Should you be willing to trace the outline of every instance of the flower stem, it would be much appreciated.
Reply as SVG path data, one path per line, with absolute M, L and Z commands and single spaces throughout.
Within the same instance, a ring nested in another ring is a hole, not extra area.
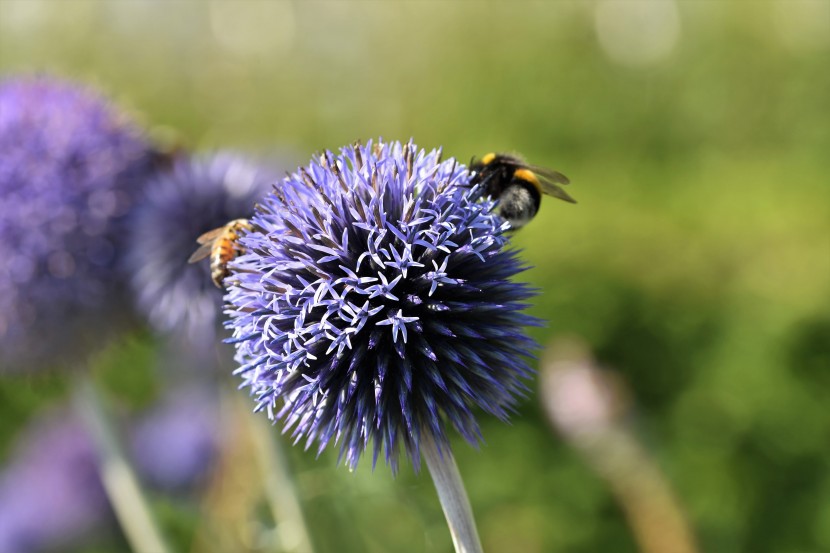
M 482 547 L 473 516 L 472 509 L 459 472 L 452 453 L 448 447 L 441 450 L 431 435 L 423 434 L 420 448 L 429 470 L 438 494 L 450 531 L 456 553 L 483 553 Z
M 301 505 L 291 477 L 284 453 L 272 426 L 260 415 L 246 411 L 242 414 L 249 425 L 264 482 L 265 493 L 274 518 L 278 525 L 285 550 L 297 553 L 314 553 L 309 532 L 303 514 Z
M 695 537 L 680 505 L 654 457 L 643 444 L 628 419 L 631 396 L 623 380 L 613 373 L 598 366 L 586 344 L 580 338 L 559 338 L 548 347 L 542 359 L 542 397 L 551 423 L 576 450 L 581 453 L 590 467 L 606 480 L 621 508 L 643 553 L 698 553 Z
M 116 516 L 133 551 L 137 553 L 167 553 L 169 550 L 153 519 L 136 477 L 125 457 L 117 438 L 109 417 L 105 412 L 101 399 L 90 377 L 82 377 L 74 392 L 74 403 L 89 431 L 98 456 L 101 479 Z
M 595 443 L 581 446 L 582 451 L 593 468 L 608 482 L 628 521 L 634 535 L 643 553 L 698 553 L 693 533 L 678 502 L 656 462 L 631 431 L 623 427 L 608 429 L 595 437 Z

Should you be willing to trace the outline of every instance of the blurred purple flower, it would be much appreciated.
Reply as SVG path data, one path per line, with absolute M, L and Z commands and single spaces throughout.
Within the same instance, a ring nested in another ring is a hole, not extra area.
M 102 525 L 110 516 L 110 510 L 104 490 L 98 475 L 97 462 L 91 442 L 81 424 L 66 413 L 53 414 L 40 420 L 30 428 L 12 460 L 0 476 L 0 551 L 12 553 L 24 553 L 69 546 Z
M 52 364 L 69 365 L 113 327 L 114 318 L 124 318 L 123 278 L 119 271 L 125 233 L 124 220 L 134 200 L 140 183 L 156 166 L 158 158 L 135 126 L 103 97 L 83 86 L 46 77 L 22 77 L 0 82 L 0 269 L 0 370 L 26 370 Z
M 211 283 L 209 263 L 188 264 L 187 259 L 197 246 L 196 239 L 206 231 L 219 227 L 234 219 L 251 216 L 257 198 L 262 198 L 276 180 L 277 171 L 259 167 L 239 156 L 225 151 L 211 155 L 178 159 L 170 171 L 159 175 L 147 188 L 146 197 L 136 208 L 131 224 L 129 260 L 132 286 L 140 309 L 158 332 L 164 334 L 175 333 L 194 349 L 214 348 L 223 294 Z
M 163 489 L 178 490 L 189 488 L 199 483 L 208 473 L 217 456 L 221 431 L 218 418 L 217 398 L 206 389 L 187 389 L 176 392 L 137 421 L 132 432 L 131 448 L 136 467 L 144 480 L 149 484 Z
M 68 548 L 84 540 L 113 520 L 109 503 L 100 479 L 96 452 L 85 427 L 69 412 L 58 410 L 44 414 L 26 429 L 16 449 L 0 474 L 0 553 L 21 553 Z M 132 424 L 132 456 L 141 480 L 165 490 L 178 491 L 190 489 L 205 477 L 218 453 L 220 429 L 215 397 L 205 388 L 179 390 Z
M 338 156 L 328 152 L 286 179 L 258 204 L 252 231 L 240 239 L 247 252 L 233 263 L 226 308 L 240 366 L 236 371 L 271 419 L 284 419 L 293 436 L 322 451 L 331 440 L 340 441 L 340 454 L 353 468 L 372 439 L 375 462 L 381 450 L 396 471 L 401 443 L 417 468 L 421 435 L 428 432 L 442 446 L 448 446 L 445 427 L 448 423 L 474 444 L 481 437 L 474 413 L 477 408 L 506 420 L 532 371 L 524 360 L 535 345 L 522 328 L 539 322 L 521 312 L 534 291 L 509 279 L 524 270 L 514 251 L 507 250 L 506 223 L 492 211 L 495 203 L 470 184 L 470 172 L 454 160 L 441 161 L 440 152 L 419 150 L 414 144 L 380 143 L 345 147 Z

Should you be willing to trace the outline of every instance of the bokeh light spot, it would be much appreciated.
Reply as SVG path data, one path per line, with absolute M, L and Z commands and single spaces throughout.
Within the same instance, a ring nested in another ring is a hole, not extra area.
M 775 30 L 781 43 L 788 49 L 796 53 L 830 47 L 830 3 L 826 0 L 778 0 L 773 4 L 772 17 Z
M 221 0 L 210 2 L 209 12 L 211 27 L 214 36 L 221 46 L 236 55 L 246 58 L 262 55 L 273 56 L 289 49 L 293 42 L 294 37 L 295 21 L 292 4 L 288 2 L 256 1 L 245 2 L 244 9 L 240 9 L 240 3 Z
M 600 45 L 607 56 L 613 61 L 626 66 L 648 66 L 662 61 L 671 55 L 680 37 L 680 16 L 675 0 L 639 0 L 633 1 L 603 0 L 597 4 L 595 11 L 595 28 Z

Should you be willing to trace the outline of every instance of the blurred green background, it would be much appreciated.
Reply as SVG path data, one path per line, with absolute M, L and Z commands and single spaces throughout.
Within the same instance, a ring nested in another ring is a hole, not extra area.
M 462 160 L 494 150 L 519 151 L 534 163 L 555 168 L 570 176 L 577 206 L 546 200 L 538 217 L 513 240 L 532 269 L 524 276 L 542 291 L 532 311 L 550 323 L 532 333 L 542 344 L 563 333 L 585 337 L 601 362 L 624 375 L 636 404 L 636 431 L 667 475 L 705 552 L 814 553 L 830 550 L 830 117 L 830 2 L 825 0 L 735 1 L 368 2 L 0 0 L 0 72 L 44 70 L 94 83 L 136 112 L 154 132 L 196 149 L 230 147 L 255 152 L 280 150 L 302 164 L 315 151 L 377 136 L 436 147 Z M 455 449 L 488 552 L 633 552 L 639 549 L 607 486 L 546 423 L 535 385 L 510 426 L 482 418 L 485 443 L 478 451 L 457 439 Z M 395 480 L 387 468 L 364 461 L 355 474 L 336 464 L 334 451 L 316 458 L 298 447 L 288 450 L 318 552 L 450 552 L 450 539 L 429 478 L 406 467 Z M 99 375 L 124 412 L 151 403 L 168 381 L 153 366 L 157 345 L 142 334 L 102 359 Z M 67 383 L 60 376 L 6 379 L 0 383 L 0 455 L 7 456 L 19 432 L 40 408 L 63 399 Z M 199 494 L 183 498 L 152 496 L 165 529 L 184 552 L 198 529 Z M 113 532 L 78 551 L 118 551 L 125 546 Z

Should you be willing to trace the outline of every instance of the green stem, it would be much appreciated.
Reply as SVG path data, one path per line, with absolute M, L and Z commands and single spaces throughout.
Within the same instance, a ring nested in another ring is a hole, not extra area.
M 274 519 L 278 525 L 279 534 L 285 550 L 297 553 L 313 553 L 313 547 L 296 490 L 294 486 L 285 456 L 277 437 L 274 436 L 275 429 L 259 414 L 246 412 L 242 415 L 249 424 L 264 483 L 265 493 Z
M 431 475 L 450 530 L 456 553 L 484 553 L 477 531 L 470 503 L 452 453 L 449 446 L 440 451 L 432 435 L 423 434 L 420 448 Z
M 136 477 L 125 457 L 117 438 L 109 417 L 106 413 L 94 384 L 89 377 L 80 377 L 80 381 L 74 392 L 74 401 L 75 407 L 83 419 L 90 434 L 98 456 L 100 477 L 120 525 L 132 550 L 137 553 L 168 553 L 168 548 L 155 524 Z

